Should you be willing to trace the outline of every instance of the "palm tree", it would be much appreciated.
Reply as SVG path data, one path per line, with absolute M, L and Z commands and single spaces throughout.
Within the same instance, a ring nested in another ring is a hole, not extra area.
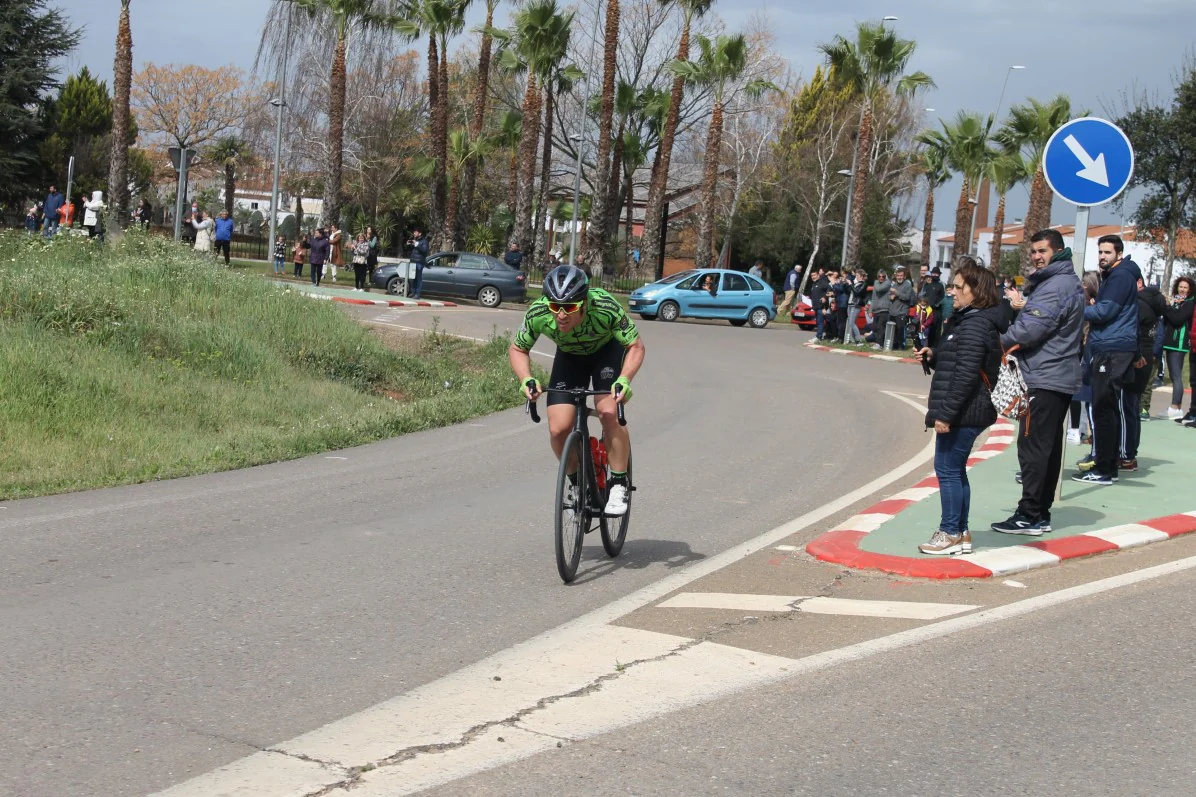
M 509 177 L 507 181 L 507 209 L 509 213 L 514 214 L 517 198 L 517 189 L 519 173 L 519 155 L 522 138 L 522 115 L 520 111 L 512 109 L 508 109 L 499 117 L 498 130 L 491 135 L 492 149 L 506 152 L 510 158 Z
M 1050 226 L 1053 194 L 1045 179 L 1043 157 L 1046 145 L 1054 131 L 1073 116 L 1068 95 L 1060 94 L 1046 104 L 1032 98 L 1025 104 L 1014 105 L 996 138 L 1007 152 L 1019 152 L 1023 154 L 1027 170 L 1032 175 L 1030 199 L 1025 219 L 1025 230 L 1032 233 Z M 1025 273 L 1029 268 L 1029 235 L 1025 235 L 1022 246 L 1022 269 Z
M 235 135 L 226 135 L 217 140 L 207 153 L 208 160 L 223 167 L 225 178 L 225 188 L 224 205 L 229 214 L 233 215 L 237 176 L 240 167 L 252 158 L 252 151 L 248 143 L 243 139 Z
M 979 184 L 988 164 L 995 154 L 988 146 L 988 132 L 991 126 L 991 118 L 987 121 L 975 112 L 959 111 L 951 122 L 941 121 L 942 131 L 926 131 L 918 137 L 920 142 L 932 148 L 941 150 L 949 167 L 961 176 L 962 182 L 956 212 L 954 242 L 955 255 L 965 254 L 970 251 L 974 206 L 973 191 Z
M 123 228 L 125 220 L 124 214 L 128 204 L 128 154 L 130 127 L 130 93 L 132 70 L 132 40 L 129 9 L 131 0 L 122 0 L 115 49 L 113 86 L 111 148 L 108 182 L 108 198 L 113 212 L 111 218 L 116 228 Z
M 636 171 L 646 163 L 647 153 L 643 138 L 638 131 L 626 130 L 620 143 L 623 155 L 622 162 L 622 188 L 625 213 L 624 251 L 625 263 L 631 264 L 631 246 L 634 216 L 634 176 Z
M 484 127 L 488 95 L 493 43 L 492 31 L 494 14 L 499 0 L 486 0 L 487 13 L 485 22 L 481 30 L 482 34 L 480 45 L 477 80 L 474 87 L 473 112 L 469 127 L 469 136 L 473 142 L 481 139 Z M 473 203 L 478 167 L 477 161 L 470 161 L 466 165 L 460 180 L 460 201 L 458 206 L 450 199 L 448 213 L 456 219 L 456 228 L 453 232 L 454 248 L 460 248 L 465 222 L 472 221 Z
M 328 100 L 328 118 L 329 124 L 323 198 L 323 223 L 339 223 L 341 214 L 346 90 L 346 52 L 349 32 L 356 26 L 363 28 L 381 28 L 394 26 L 394 18 L 384 12 L 378 0 L 294 0 L 297 6 L 306 11 L 311 18 L 324 18 L 330 25 L 330 31 L 336 38 L 330 70 L 330 86 Z
M 952 177 L 947 167 L 946 154 L 943 148 L 935 144 L 928 144 L 921 157 L 921 167 L 926 178 L 928 191 L 925 208 L 922 243 L 921 266 L 929 268 L 931 252 L 934 215 L 935 190 Z
M 522 107 L 522 134 L 519 151 L 519 177 L 516 191 L 514 240 L 524 252 L 532 252 L 534 245 L 532 217 L 537 146 L 539 142 L 539 122 L 542 102 L 538 83 L 550 77 L 552 71 L 565 55 L 565 50 L 560 49 L 561 42 L 568 42 L 568 34 L 574 15 L 573 11 L 561 15 L 555 0 L 533 0 L 515 13 L 513 30 L 494 33 L 501 43 L 500 64 L 507 72 L 526 72 L 526 85 Z
M 990 254 L 990 264 L 994 269 L 998 268 L 1004 231 L 1006 199 L 1007 192 L 1014 186 L 1025 181 L 1029 176 L 1027 166 L 1020 153 L 1001 153 L 989 161 L 985 174 L 997 192 L 998 203 L 994 220 L 993 236 Z
M 617 176 L 617 168 L 612 172 L 611 156 L 613 117 L 616 99 L 616 82 L 620 10 L 619 0 L 607 0 L 604 36 L 603 80 L 598 115 L 598 143 L 591 223 L 587 228 L 584 249 L 586 263 L 602 265 L 606 252 L 607 234 L 610 227 L 609 217 L 614 216 L 617 220 L 617 212 L 611 213 L 611 199 L 608 188 L 613 173 Z
M 671 90 L 670 101 L 654 164 L 646 205 L 644 231 L 641 243 L 641 261 L 651 263 L 658 272 L 661 259 L 663 224 L 662 215 L 672 154 L 683 96 L 685 80 L 682 74 L 675 74 Z M 713 0 L 660 0 L 666 4 L 675 4 L 680 7 L 683 16 L 681 34 L 674 62 L 686 62 L 689 57 L 691 27 L 693 20 L 702 16 L 710 9 Z
M 916 48 L 916 41 L 900 38 L 883 23 L 858 23 L 855 42 L 838 35 L 831 43 L 820 46 L 836 83 L 850 88 L 860 98 L 861 116 L 858 130 L 853 200 L 850 210 L 850 231 L 844 268 L 852 269 L 858 267 L 865 209 L 867 203 L 874 132 L 874 104 L 894 90 L 899 94 L 912 94 L 920 88 L 934 86 L 933 79 L 921 71 L 903 74 Z
M 685 78 L 689 83 L 710 88 L 714 100 L 708 131 L 705 155 L 704 174 L 698 214 L 699 230 L 695 261 L 698 268 L 709 268 L 712 255 L 714 227 L 714 212 L 718 180 L 718 168 L 721 158 L 726 93 L 729 86 L 741 78 L 748 64 L 748 51 L 745 37 L 741 33 L 733 36 L 719 36 L 715 42 L 700 34 L 697 38 L 701 56 L 695 61 L 674 61 L 668 66 L 672 72 Z M 747 95 L 757 97 L 766 90 L 777 88 L 770 81 L 754 80 L 748 83 L 744 90 Z

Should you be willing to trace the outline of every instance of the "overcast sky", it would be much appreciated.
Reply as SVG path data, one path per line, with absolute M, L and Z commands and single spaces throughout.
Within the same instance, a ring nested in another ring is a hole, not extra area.
M 714 8 L 732 29 L 743 26 L 751 13 L 763 11 L 772 19 L 777 48 L 799 74 L 808 75 L 820 61 L 817 45 L 840 33 L 850 35 L 856 21 L 892 15 L 900 18 L 894 24 L 902 35 L 916 39 L 919 47 L 909 68 L 927 71 L 938 85 L 924 97 L 930 123 L 964 109 L 993 113 L 1010 64 L 1025 65 L 1026 69 L 1011 73 L 1003 107 L 1031 96 L 1045 100 L 1061 92 L 1069 94 L 1075 107 L 1099 116 L 1128 88 L 1155 90 L 1170 99 L 1173 73 L 1196 42 L 1194 0 L 1088 0 L 1082 2 L 1055 0 L 802 0 L 716 1 Z M 144 63 L 195 63 L 210 67 L 233 64 L 247 70 L 252 66 L 262 23 L 271 0 L 132 0 L 135 69 Z M 65 66 L 73 71 L 84 65 L 110 83 L 118 8 L 117 0 L 92 0 L 61 5 L 74 24 L 84 28 L 84 39 Z M 958 184 L 952 183 L 936 194 L 940 211 L 935 227 L 951 227 L 950 216 L 958 196 Z M 1093 209 L 1092 222 L 1115 223 L 1120 220 L 1110 206 Z M 1010 195 L 1008 217 L 1024 214 L 1026 192 Z M 1053 222 L 1075 221 L 1070 207 L 1056 199 Z

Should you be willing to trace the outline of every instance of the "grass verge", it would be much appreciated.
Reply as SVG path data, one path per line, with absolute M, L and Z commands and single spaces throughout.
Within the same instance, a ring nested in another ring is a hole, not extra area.
M 0 452 L 0 500 L 4 500 L 225 470 L 298 457 L 454 423 L 518 404 L 518 393 L 505 359 L 506 338 L 478 345 L 435 332 L 413 337 L 396 351 L 330 303 L 316 302 L 251 275 L 223 269 L 175 244 L 131 233 L 105 248 L 66 235 L 48 242 L 19 235 L 0 235 L 0 249 L 11 257 L 0 269 L 0 431 L 6 444 Z

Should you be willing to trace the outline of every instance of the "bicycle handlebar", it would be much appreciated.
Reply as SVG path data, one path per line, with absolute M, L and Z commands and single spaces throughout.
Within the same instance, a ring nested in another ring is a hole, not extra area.
M 605 396 L 610 394 L 609 391 L 597 391 L 582 389 L 568 389 L 546 388 L 541 391 L 542 394 L 555 393 L 582 399 L 589 397 Z M 534 423 L 540 422 L 536 401 L 529 399 L 526 404 L 525 411 Z M 617 405 L 617 418 L 620 426 L 626 426 L 625 405 L 620 401 Z M 616 389 L 621 392 L 621 385 Z

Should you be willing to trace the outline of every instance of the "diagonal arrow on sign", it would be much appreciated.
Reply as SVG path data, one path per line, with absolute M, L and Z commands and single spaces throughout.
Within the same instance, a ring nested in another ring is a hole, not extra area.
M 1104 154 L 1100 152 L 1094 160 L 1073 135 L 1067 135 L 1064 139 L 1065 144 L 1081 163 L 1083 168 L 1076 172 L 1077 176 L 1099 184 L 1108 188 L 1109 184 Z

